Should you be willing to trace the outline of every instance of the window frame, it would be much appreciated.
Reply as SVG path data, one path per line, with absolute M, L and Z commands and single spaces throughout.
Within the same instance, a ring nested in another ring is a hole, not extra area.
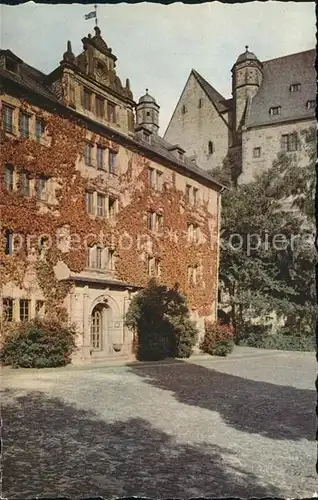
M 105 200 L 106 198 L 104 194 L 102 193 L 97 193 L 96 200 L 96 215 L 99 217 L 105 217 L 105 213 L 106 213 L 105 209 L 106 205 Z M 102 203 L 99 202 L 101 201 Z
M 86 198 L 85 203 L 86 201 L 86 210 L 88 214 L 93 215 L 94 215 L 94 192 L 90 191 L 86 191 L 85 195 Z
M 107 101 L 107 121 L 111 123 L 116 123 L 116 104 L 110 101 Z
M 290 84 L 290 88 L 289 89 L 291 93 L 298 92 L 300 91 L 301 87 L 301 83 L 297 82 L 299 83 Z
M 39 200 L 43 201 L 47 201 L 48 197 L 48 184 L 49 178 L 45 176 L 41 176 L 37 178 L 36 183 L 36 198 Z
M 13 133 L 14 129 L 14 108 L 6 103 L 7 104 L 2 104 L 2 114 L 3 126 L 3 130 L 8 133 Z M 7 119 L 9 116 L 9 120 Z M 8 116 L 7 114 L 8 111 Z
M 2 312 L 4 320 L 5 321 L 9 322 L 13 322 L 14 320 L 14 299 L 10 297 L 3 297 L 2 302 Z M 8 305 L 5 304 L 8 303 Z M 9 311 L 9 316 L 8 314 Z M 6 316 L 8 315 L 9 317 Z
M 20 111 L 19 118 L 19 128 L 20 136 L 28 139 L 30 136 L 30 121 L 31 117 L 30 114 L 26 113 L 27 112 Z M 24 125 L 28 124 L 27 125 L 27 126 Z
M 10 192 L 14 191 L 14 168 L 13 166 L 9 164 L 5 164 L 4 171 L 4 186 L 6 191 Z M 8 177 L 10 177 L 9 182 L 8 181 Z
M 30 299 L 19 299 L 19 316 L 20 322 L 27 321 L 31 320 L 30 319 Z
M 92 166 L 92 157 L 93 147 L 94 147 L 92 143 L 87 141 L 85 144 L 84 153 L 84 161 L 86 166 Z
M 118 153 L 114 151 L 110 150 L 109 149 L 108 162 L 108 168 L 109 174 L 114 175 L 114 176 L 118 174 L 116 174 L 117 166 L 117 157 Z
M 253 158 L 260 158 L 261 154 L 261 147 L 254 147 L 253 150 Z
M 105 116 L 105 100 L 103 97 L 96 95 L 95 96 L 95 113 L 98 118 L 104 118 Z
M 92 93 L 88 88 L 84 87 L 83 88 L 83 108 L 87 111 L 91 111 L 92 107 Z
M 105 170 L 105 148 L 99 144 L 97 144 L 96 147 L 96 163 L 97 169 L 101 170 Z
M 18 175 L 19 181 L 19 191 L 21 195 L 28 196 L 28 198 L 31 194 L 31 185 L 29 175 L 27 171 L 23 170 L 21 170 Z M 20 179 L 24 179 L 23 181 Z
M 270 107 L 269 112 L 270 116 L 277 116 L 281 115 L 281 106 L 272 106 L 274 107 Z

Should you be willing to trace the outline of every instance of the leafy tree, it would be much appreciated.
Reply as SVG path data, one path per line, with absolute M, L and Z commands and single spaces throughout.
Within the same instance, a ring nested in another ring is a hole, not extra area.
M 195 324 L 191 321 L 185 297 L 180 293 L 177 285 L 172 289 L 168 289 L 166 286 L 157 284 L 155 280 L 151 280 L 146 288 L 133 297 L 126 316 L 126 325 L 137 333 L 138 337 L 138 345 L 137 358 L 141 360 L 160 360 L 166 357 L 189 357 L 197 340 L 198 334 Z
M 298 165 L 296 156 L 278 155 L 271 169 L 258 175 L 253 182 L 246 185 L 240 185 L 224 194 L 222 206 L 222 237 L 220 268 L 220 282 L 230 310 L 231 317 L 238 342 L 247 325 L 254 317 L 262 318 L 263 322 L 269 321 L 274 311 L 278 319 L 283 319 L 296 330 L 311 333 L 315 316 L 315 287 L 314 266 L 316 255 L 313 243 L 313 211 L 315 169 L 316 135 L 313 129 L 302 133 L 302 146 L 307 154 L 308 162 L 303 168 Z

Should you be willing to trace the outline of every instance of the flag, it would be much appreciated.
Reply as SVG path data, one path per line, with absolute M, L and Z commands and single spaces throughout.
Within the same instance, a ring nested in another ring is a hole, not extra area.
M 92 18 L 96 18 L 96 10 L 95 10 L 93 11 L 92 11 L 86 15 L 85 16 L 85 20 L 91 19 Z

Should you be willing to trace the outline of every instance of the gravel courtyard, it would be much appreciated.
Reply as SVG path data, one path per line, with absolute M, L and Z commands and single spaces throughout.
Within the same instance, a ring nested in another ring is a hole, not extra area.
M 194 357 L 189 360 L 162 363 L 80 367 L 39 370 L 22 370 L 2 369 L 2 409 L 4 453 L 2 498 L 61 497 L 85 497 L 102 496 L 106 498 L 133 496 L 176 498 L 236 496 L 243 498 L 272 496 L 289 497 L 309 497 L 318 489 L 315 469 L 316 453 L 315 434 L 317 425 L 315 415 L 316 394 L 315 389 L 316 363 L 314 353 L 265 351 L 249 348 L 238 348 L 227 358 Z

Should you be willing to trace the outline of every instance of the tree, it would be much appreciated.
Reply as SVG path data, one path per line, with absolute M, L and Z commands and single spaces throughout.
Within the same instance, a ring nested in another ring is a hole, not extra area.
M 263 322 L 270 319 L 274 311 L 278 319 L 284 319 L 289 326 L 293 325 L 294 330 L 311 332 L 315 315 L 315 287 L 314 266 L 316 255 L 312 239 L 314 210 L 313 209 L 314 194 L 316 135 L 313 129 L 302 133 L 302 144 L 308 160 L 306 166 L 299 168 L 296 156 L 278 155 L 271 169 L 257 176 L 255 181 L 226 192 L 223 197 L 222 212 L 222 239 L 220 265 L 220 282 L 229 307 L 232 321 L 238 342 L 249 320 L 253 318 L 262 318 Z
M 138 337 L 138 345 L 137 358 L 141 360 L 160 360 L 166 357 L 189 357 L 196 342 L 198 337 L 198 333 L 195 324 L 191 321 L 185 297 L 180 293 L 177 284 L 172 290 L 163 285 L 158 285 L 154 279 L 149 282 L 147 287 L 136 295 L 132 300 L 126 316 L 126 325 L 137 333 Z

